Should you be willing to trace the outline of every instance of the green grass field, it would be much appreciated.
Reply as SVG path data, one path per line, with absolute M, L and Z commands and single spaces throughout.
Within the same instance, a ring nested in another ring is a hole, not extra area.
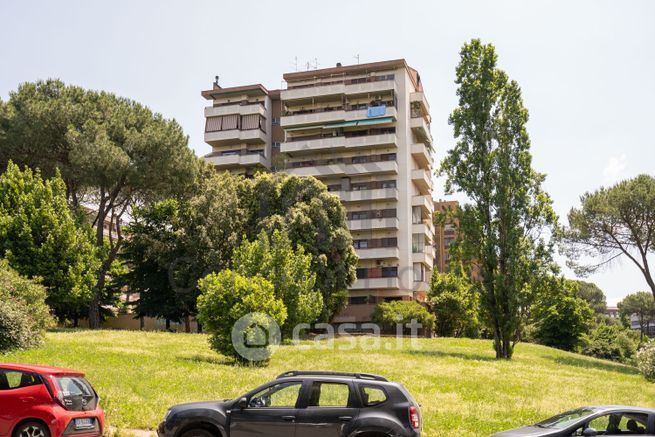
M 335 341 L 336 350 L 301 349 L 296 346 L 281 346 L 266 368 L 234 366 L 209 349 L 205 335 L 109 331 L 68 331 L 49 333 L 44 348 L 0 356 L 0 361 L 46 364 L 83 370 L 100 395 L 110 424 L 119 428 L 154 429 L 170 405 L 188 401 L 233 398 L 284 371 L 292 369 L 354 371 L 377 373 L 404 384 L 422 406 L 425 436 L 484 436 L 503 429 L 537 421 L 560 411 L 587 404 L 630 404 L 655 407 L 655 385 L 647 383 L 634 368 L 529 344 L 519 344 L 512 362 L 495 362 L 490 341 L 445 338 L 419 340 L 419 349 L 413 350 L 407 341 L 399 351 L 396 338 L 382 338 L 379 351 L 360 347 L 349 351 L 337 350 L 348 344 L 348 338 Z M 372 343 L 375 339 L 367 337 L 363 340 Z

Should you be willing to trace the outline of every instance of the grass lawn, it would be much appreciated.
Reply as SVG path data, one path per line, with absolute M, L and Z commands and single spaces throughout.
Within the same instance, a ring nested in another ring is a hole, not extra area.
M 404 384 L 422 406 L 425 436 L 484 436 L 503 429 L 537 421 L 564 410 L 587 404 L 625 404 L 655 407 L 655 384 L 649 384 L 633 368 L 531 344 L 519 344 L 512 362 L 495 362 L 491 342 L 465 339 L 421 339 L 416 350 L 411 349 L 408 341 L 398 350 L 395 338 L 379 339 L 382 348 L 374 351 L 358 347 L 351 351 L 304 349 L 294 346 L 281 346 L 266 368 L 234 366 L 210 350 L 205 335 L 111 331 L 67 331 L 49 333 L 44 348 L 0 356 L 0 361 L 46 364 L 83 370 L 100 395 L 110 424 L 119 428 L 154 429 L 170 405 L 189 401 L 233 398 L 287 370 L 330 370 L 378 373 Z M 349 344 L 348 338 L 335 341 L 336 348 Z M 369 343 L 377 340 L 367 337 Z

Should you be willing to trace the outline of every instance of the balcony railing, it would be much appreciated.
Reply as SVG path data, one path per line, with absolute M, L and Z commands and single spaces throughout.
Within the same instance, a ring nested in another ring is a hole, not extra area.
M 295 168 L 312 167 L 336 164 L 362 164 L 379 162 L 392 161 L 396 160 L 396 153 L 387 153 L 389 154 L 371 155 L 366 155 L 355 157 L 342 158 L 322 159 L 302 161 L 293 162 L 290 164 L 290 168 Z
M 289 85 L 287 89 L 290 90 L 315 87 L 319 86 L 323 86 L 341 84 L 346 84 L 344 85 L 367 83 L 381 81 L 392 80 L 396 79 L 394 74 L 388 74 L 386 75 L 369 76 L 363 78 L 343 79 L 339 79 L 330 81 L 322 82 L 316 82 L 308 84 L 304 84 L 296 85 L 293 84 Z
M 306 141 L 320 139 L 327 139 L 339 137 L 349 138 L 379 135 L 392 134 L 396 133 L 396 127 L 386 127 L 384 128 L 367 129 L 355 131 L 336 131 L 336 136 L 334 131 L 320 134 L 300 136 L 294 136 L 286 138 L 286 142 Z

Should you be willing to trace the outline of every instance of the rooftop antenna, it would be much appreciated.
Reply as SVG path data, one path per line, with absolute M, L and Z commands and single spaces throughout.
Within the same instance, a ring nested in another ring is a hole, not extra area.
M 298 71 L 298 58 L 296 55 L 294 58 L 294 63 L 295 71 Z
M 219 76 L 217 75 L 216 74 L 214 84 L 217 86 L 219 86 Z
M 353 57 L 357 60 L 357 64 L 360 64 L 360 54 L 357 54 Z
M 313 64 L 314 70 L 317 70 L 319 65 L 319 63 L 317 59 L 318 58 L 314 58 L 314 66 Z

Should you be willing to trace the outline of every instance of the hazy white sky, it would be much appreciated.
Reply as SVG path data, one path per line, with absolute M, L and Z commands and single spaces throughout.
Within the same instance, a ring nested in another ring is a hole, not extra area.
M 281 88 L 282 73 L 295 70 L 295 57 L 301 70 L 307 61 L 317 59 L 320 67 L 356 63 L 355 55 L 359 54 L 361 63 L 403 57 L 421 74 L 432 111 L 432 128 L 438 160 L 454 141 L 446 119 L 456 103 L 454 71 L 461 45 L 475 36 L 496 45 L 501 67 L 520 83 L 531 117 L 529 125 L 536 169 L 547 174 L 546 187 L 562 220 L 583 192 L 641 173 L 654 173 L 655 141 L 652 131 L 655 124 L 655 1 L 394 1 L 333 0 L 329 2 L 289 1 L 70 1 L 0 0 L 0 98 L 5 99 L 19 83 L 52 77 L 89 88 L 107 90 L 139 101 L 182 124 L 198 154 L 208 153 L 209 147 L 203 143 L 203 101 L 199 91 L 209 88 L 215 75 L 220 75 L 222 86 L 261 83 L 270 88 Z M 611 304 L 646 285 L 638 270 L 626 260 L 590 278 L 604 289 Z M 443 197 L 442 183 L 438 183 L 435 197 Z

